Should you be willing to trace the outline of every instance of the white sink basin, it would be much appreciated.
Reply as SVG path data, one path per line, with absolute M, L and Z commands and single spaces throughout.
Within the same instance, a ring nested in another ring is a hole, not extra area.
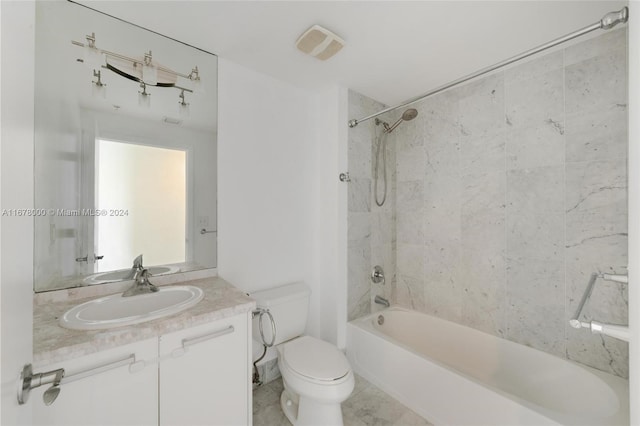
M 135 324 L 148 321 L 175 314 L 196 305 L 203 297 L 203 292 L 200 288 L 192 286 L 171 286 L 169 287 L 161 287 L 159 291 L 154 293 L 125 297 L 119 294 L 103 297 L 75 306 L 64 314 L 59 321 L 60 325 L 65 328 L 79 330 L 93 330 L 104 329 Z
M 86 284 L 90 285 L 121 281 L 127 279 L 132 279 L 127 277 L 130 273 L 132 269 L 125 269 L 121 270 L 99 273 L 87 277 L 83 280 Z M 180 271 L 180 268 L 176 266 L 152 266 L 147 268 L 151 276 L 157 276 L 175 273 Z

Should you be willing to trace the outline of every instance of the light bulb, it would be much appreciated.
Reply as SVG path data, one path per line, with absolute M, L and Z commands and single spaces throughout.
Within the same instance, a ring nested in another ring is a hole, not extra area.
M 96 98 L 105 99 L 106 99 L 106 86 L 107 85 L 103 84 L 98 85 L 98 84 L 94 82 L 92 86 L 92 96 Z
M 141 85 L 142 91 L 138 91 L 138 102 L 139 106 L 146 108 L 150 108 L 150 98 L 151 94 L 147 92 L 146 91 L 146 86 L 143 82 Z
M 190 114 L 190 105 L 189 103 L 185 103 L 179 102 L 179 115 L 184 117 L 188 117 Z
M 97 98 L 106 99 L 106 84 L 103 83 L 101 79 L 101 71 L 93 70 L 93 76 L 97 79 L 92 81 L 92 96 Z

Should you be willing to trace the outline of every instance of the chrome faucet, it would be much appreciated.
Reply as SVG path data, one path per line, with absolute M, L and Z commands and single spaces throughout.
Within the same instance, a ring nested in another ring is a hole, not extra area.
M 138 255 L 133 261 L 133 265 L 131 269 L 127 275 L 122 279 L 126 280 L 134 279 L 136 278 L 136 274 L 140 272 L 144 269 L 143 266 L 143 254 Z
M 374 301 L 377 305 L 378 304 L 382 305 L 389 308 L 390 304 L 388 300 L 384 298 L 379 295 L 376 295 Z
M 133 262 L 133 268 L 142 268 L 143 264 L 143 254 L 141 254 L 135 258 Z
M 133 285 L 121 295 L 124 297 L 135 296 L 137 295 L 153 293 L 160 290 L 148 280 L 149 273 L 147 269 L 142 269 L 136 272 L 134 279 L 135 281 Z

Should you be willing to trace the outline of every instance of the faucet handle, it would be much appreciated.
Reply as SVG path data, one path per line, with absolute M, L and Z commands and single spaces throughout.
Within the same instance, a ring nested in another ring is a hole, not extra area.
M 143 268 L 143 254 L 139 254 L 133 261 L 133 268 Z

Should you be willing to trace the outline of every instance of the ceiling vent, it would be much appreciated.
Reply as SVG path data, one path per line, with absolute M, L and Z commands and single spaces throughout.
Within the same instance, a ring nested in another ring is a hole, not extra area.
M 342 39 L 334 33 L 318 25 L 314 25 L 303 33 L 296 42 L 296 47 L 303 52 L 322 60 L 326 60 L 330 58 L 340 51 L 344 45 L 344 40 Z

